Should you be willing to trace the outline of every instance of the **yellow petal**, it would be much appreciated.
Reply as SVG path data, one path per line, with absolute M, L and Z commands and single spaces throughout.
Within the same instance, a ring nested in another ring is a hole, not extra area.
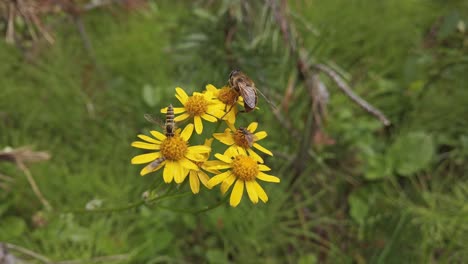
M 259 170 L 262 171 L 269 171 L 272 169 L 267 166 L 262 164 L 261 164 L 259 166 Z
M 148 143 L 139 141 L 135 141 L 133 142 L 132 142 L 131 146 L 134 147 L 142 149 L 155 150 L 159 150 L 160 148 L 160 144 Z
M 160 132 L 158 131 L 153 130 L 149 132 L 156 138 L 162 141 L 162 140 L 166 139 L 166 136 Z
M 184 129 L 181 134 L 182 135 L 180 135 L 183 140 L 188 141 L 190 138 L 193 132 L 194 126 L 193 128 L 193 124 L 188 124 Z
M 197 134 L 201 134 L 203 130 L 203 126 L 202 121 L 200 116 L 194 116 L 194 120 L 195 130 Z
M 239 151 L 236 149 L 239 148 L 235 145 L 231 145 L 233 146 L 228 147 L 228 150 L 227 148 L 223 155 L 225 155 L 227 157 L 234 157 L 238 155 L 239 155 Z
M 174 107 L 173 110 L 174 110 L 174 114 L 179 114 L 184 112 L 187 110 L 183 107 Z
M 166 183 L 171 183 L 174 177 L 175 165 L 173 161 L 171 161 L 167 160 L 164 169 L 163 174 L 163 178 Z
M 260 145 L 258 143 L 254 143 L 253 146 L 255 148 L 262 152 L 271 156 L 273 156 L 273 153 Z
M 200 170 L 201 171 L 196 172 L 197 175 L 199 179 L 202 183 L 204 186 L 208 188 L 208 185 L 207 184 L 210 178 L 209 177 L 206 173 Z M 209 189 L 211 189 L 210 187 Z
M 184 112 L 187 110 L 183 107 L 173 107 L 174 114 L 179 114 Z M 166 114 L 167 112 L 167 108 L 169 107 L 164 107 L 166 108 L 161 109 L 161 113 L 162 113 Z
M 194 151 L 190 151 L 189 149 L 185 155 L 186 158 L 193 161 L 198 162 L 202 162 L 207 160 L 207 155 L 204 155 Z
M 146 166 L 140 171 L 140 175 L 143 176 L 149 173 L 154 172 L 160 169 L 164 166 L 165 162 L 165 160 L 162 162 L 156 167 L 153 166 L 155 165 L 151 163 Z
M 200 193 L 199 192 L 200 186 L 200 182 L 197 176 L 195 171 L 190 171 L 190 177 L 189 175 L 190 185 L 191 189 L 194 194 Z
M 236 145 L 234 146 L 239 155 L 247 155 L 247 152 L 243 147 L 237 146 Z
M 260 163 L 264 163 L 263 158 L 260 156 L 255 152 L 251 149 L 249 149 L 251 148 L 247 149 L 247 151 L 252 158 L 255 158 L 253 159 Z
M 207 146 L 211 148 L 212 143 L 214 139 L 212 138 L 208 138 L 210 139 L 205 139 L 204 146 Z
M 227 163 L 232 163 L 232 159 L 224 155 L 217 153 L 216 152 L 215 157 L 222 161 L 223 161 Z
M 266 193 L 260 185 L 255 181 L 254 184 L 255 188 L 259 198 L 265 203 L 268 201 L 268 197 Z
M 180 165 L 180 161 L 174 161 L 173 164 L 174 164 L 173 168 L 174 172 L 174 181 L 178 184 L 182 183 L 185 177 L 184 176 L 186 175 L 183 175 L 184 171 L 181 164 Z
M 194 152 L 202 154 L 205 153 L 209 153 L 211 151 L 211 147 L 204 145 L 195 145 L 197 146 L 192 146 L 188 147 L 188 150 Z
M 132 164 L 141 164 L 150 162 L 155 160 L 160 157 L 161 157 L 161 153 L 159 152 L 151 152 L 153 153 L 142 154 L 134 157 L 131 161 Z
M 252 133 L 255 132 L 256 128 L 257 130 L 258 124 L 257 122 L 252 122 L 247 128 L 248 131 Z
M 225 119 L 226 119 L 228 123 L 233 124 L 235 123 L 236 117 L 237 109 L 236 107 L 232 107 L 234 108 L 232 109 L 226 114 Z
M 222 118 L 225 114 L 226 113 L 222 110 L 223 108 L 222 104 L 217 104 L 213 105 L 208 105 L 206 113 L 207 113 L 218 118 L 218 119 Z
M 210 84 L 207 84 L 209 85 L 205 85 L 207 86 L 205 87 L 207 91 L 209 91 L 213 93 L 217 92 L 218 90 L 214 85 Z
M 188 95 L 187 94 L 182 88 L 178 87 L 176 89 L 176 96 L 180 97 L 178 98 L 181 103 L 185 105 L 185 103 L 186 103 L 188 99 Z
M 203 114 L 201 117 L 206 120 L 210 122 L 217 122 L 218 119 L 215 117 L 208 114 Z
M 233 137 L 230 132 L 230 131 L 232 131 L 227 128 L 224 133 L 214 133 L 213 136 L 215 138 L 220 141 L 220 142 L 229 146 L 234 144 L 235 143 Z
M 194 170 L 198 171 L 199 169 L 199 167 L 194 163 L 185 157 L 178 161 L 178 162 L 180 165 L 190 170 Z
M 232 185 L 237 178 L 232 174 L 231 174 L 222 182 L 221 186 L 221 190 L 222 194 L 225 194 L 227 191 Z
M 216 185 L 224 181 L 231 173 L 231 171 L 226 171 L 226 172 L 219 174 L 211 178 L 207 183 L 209 188 L 211 188 Z
M 212 91 L 208 91 L 208 89 L 203 95 L 206 101 L 207 100 L 208 102 L 212 101 L 213 95 Z
M 247 192 L 250 199 L 254 204 L 258 203 L 258 195 L 255 188 L 255 181 L 246 181 L 245 183 Z
M 161 142 L 161 141 L 154 139 L 146 135 L 141 134 L 137 136 L 139 137 L 139 138 L 143 140 L 151 143 L 160 144 Z
M 233 131 L 236 131 L 236 129 L 234 125 L 234 123 L 235 119 L 233 122 L 231 122 L 228 120 L 226 120 L 226 123 L 229 128 Z
M 191 116 L 187 113 L 184 113 L 174 118 L 175 123 L 176 122 L 179 122 L 184 120 L 190 117 Z
M 221 161 L 215 160 L 211 160 L 213 161 L 205 161 L 202 166 L 204 170 L 214 174 L 218 174 L 221 173 L 216 170 L 226 169 L 231 167 L 231 165 Z
M 260 140 L 266 137 L 267 135 L 268 134 L 264 131 L 260 131 L 254 134 L 256 139 L 256 141 Z
M 240 180 L 237 180 L 232 191 L 230 199 L 230 204 L 232 207 L 236 207 L 240 202 L 242 198 L 243 194 L 244 186 L 244 181 Z
M 257 176 L 257 179 L 259 179 L 263 181 L 277 183 L 281 182 L 280 181 L 280 179 L 278 177 L 266 174 L 262 172 L 259 172 Z

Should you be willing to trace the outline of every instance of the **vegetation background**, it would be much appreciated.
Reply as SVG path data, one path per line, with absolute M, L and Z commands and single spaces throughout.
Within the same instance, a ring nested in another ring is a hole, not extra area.
M 0 148 L 29 146 L 32 151 L 47 151 L 37 156 L 23 149 L 16 158 L 35 157 L 44 161 L 31 164 L 11 163 L 11 151 L 0 151 L 0 258 L 7 263 L 13 259 L 39 263 L 401 263 L 466 263 L 468 257 L 468 1 L 415 0 L 369 1 L 363 0 L 297 1 L 165 1 L 47 1 L 4 1 L 0 5 L 0 129 Z M 276 154 L 266 160 L 282 183 L 266 187 L 270 199 L 268 203 L 252 205 L 245 196 L 239 207 L 220 206 L 199 214 L 177 212 L 208 207 L 221 199 L 219 191 L 206 192 L 116 212 L 86 213 L 85 207 L 114 208 L 141 200 L 141 195 L 160 177 L 159 173 L 140 178 L 138 166 L 130 165 L 130 158 L 142 152 L 129 146 L 139 133 L 158 128 L 144 120 L 143 113 L 158 114 L 161 107 L 174 102 L 174 88 L 178 86 L 190 91 L 201 91 L 209 82 L 219 87 L 225 84 L 230 70 L 235 67 L 243 69 L 277 108 L 276 113 L 263 97 L 259 97 L 259 110 L 240 116 L 241 122 L 257 121 L 269 134 L 264 144 Z M 385 114 L 392 123 L 389 127 L 348 98 L 328 75 L 317 69 L 316 65 L 325 65 L 339 75 L 358 95 Z M 28 177 L 34 178 L 38 188 L 53 209 L 49 210 L 33 191 Z M 311 81 L 321 87 L 319 94 Z

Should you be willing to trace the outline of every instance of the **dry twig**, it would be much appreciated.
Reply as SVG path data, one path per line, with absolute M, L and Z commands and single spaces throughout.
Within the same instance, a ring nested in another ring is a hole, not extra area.
M 15 149 L 7 148 L 0 152 L 0 161 L 7 161 L 15 163 L 20 170 L 24 173 L 33 191 L 43 205 L 47 210 L 52 210 L 52 207 L 42 194 L 26 164 L 38 162 L 43 161 L 50 159 L 50 155 L 46 152 L 36 152 L 32 151 L 29 147 L 22 147 Z

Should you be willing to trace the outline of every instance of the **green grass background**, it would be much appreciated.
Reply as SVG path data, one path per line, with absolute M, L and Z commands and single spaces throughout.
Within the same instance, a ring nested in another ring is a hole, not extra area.
M 261 143 L 278 154 L 265 160 L 273 169 L 272 174 L 281 178 L 281 184 L 264 184 L 271 200 L 266 204 L 252 205 L 245 195 L 239 207 L 222 206 L 201 214 L 179 213 L 156 206 L 144 206 L 116 213 L 69 213 L 73 209 L 82 209 L 90 200 L 100 199 L 104 208 L 124 205 L 141 199 L 141 194 L 160 177 L 160 173 L 139 177 L 139 166 L 130 165 L 130 158 L 143 152 L 129 147 L 137 134 L 160 128 L 144 121 L 143 113 L 159 114 L 159 109 L 170 103 L 177 104 L 173 89 L 179 85 L 188 91 L 201 91 L 208 82 L 220 87 L 225 84 L 229 71 L 224 44 L 225 5 L 235 9 L 237 1 L 208 5 L 201 2 L 154 1 L 144 10 L 130 12 L 123 10 L 93 10 L 82 15 L 94 52 L 86 51 L 76 27 L 69 19 L 64 18 L 54 28 L 56 42 L 51 46 L 39 43 L 39 52 L 28 51 L 0 42 L 0 147 L 29 145 L 53 155 L 49 161 L 32 165 L 30 169 L 44 195 L 54 207 L 54 213 L 45 213 L 21 171 L 11 164 L 0 163 L 0 172 L 15 178 L 10 191 L 0 190 L 0 241 L 16 244 L 56 260 L 84 259 L 107 255 L 128 254 L 127 258 L 113 262 L 120 263 L 462 263 L 468 260 L 468 177 L 468 86 L 468 33 L 459 29 L 461 24 L 468 25 L 468 5 L 462 1 L 395 0 L 391 1 L 337 0 L 333 1 L 289 1 L 292 18 L 313 63 L 318 62 L 337 66 L 358 94 L 386 113 L 394 124 L 389 134 L 384 132 L 381 124 L 347 99 L 327 78 L 321 76 L 330 93 L 326 131 L 337 143 L 329 146 L 313 146 L 308 152 L 306 166 L 293 187 L 288 185 L 300 143 L 286 127 L 276 120 L 264 99 L 259 96 L 259 110 L 239 117 L 240 125 L 256 120 L 270 135 Z M 241 22 L 232 45 L 232 55 L 237 63 L 276 104 L 281 98 L 289 77 L 295 74 L 295 63 L 287 52 L 273 18 L 264 6 L 251 4 L 252 12 L 236 18 Z M 309 108 L 307 93 L 299 80 L 288 112 L 284 113 L 296 132 L 303 136 Z M 217 203 L 221 198 L 219 191 L 202 189 L 202 193 L 165 201 L 160 205 L 177 209 L 197 209 Z M 35 228 L 31 217 L 39 212 L 44 213 L 48 224 Z M 247 29 L 242 22 L 255 26 Z M 223 151 L 219 144 L 213 149 Z

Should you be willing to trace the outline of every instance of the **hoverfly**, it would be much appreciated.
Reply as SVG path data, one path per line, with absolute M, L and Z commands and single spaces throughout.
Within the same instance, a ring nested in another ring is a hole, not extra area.
M 174 119 L 174 110 L 172 104 L 171 104 L 167 107 L 166 120 L 164 125 L 165 135 L 168 137 L 173 137 L 175 134 L 176 129 L 176 125 Z M 158 121 L 149 114 L 145 114 L 144 117 L 148 122 L 162 126 L 160 125 L 162 125 L 159 119 Z
M 229 86 L 242 96 L 244 101 L 244 106 L 245 112 L 250 112 L 256 107 L 258 99 L 257 94 L 257 90 L 254 83 L 247 75 L 242 72 L 238 70 L 232 70 L 229 76 Z

